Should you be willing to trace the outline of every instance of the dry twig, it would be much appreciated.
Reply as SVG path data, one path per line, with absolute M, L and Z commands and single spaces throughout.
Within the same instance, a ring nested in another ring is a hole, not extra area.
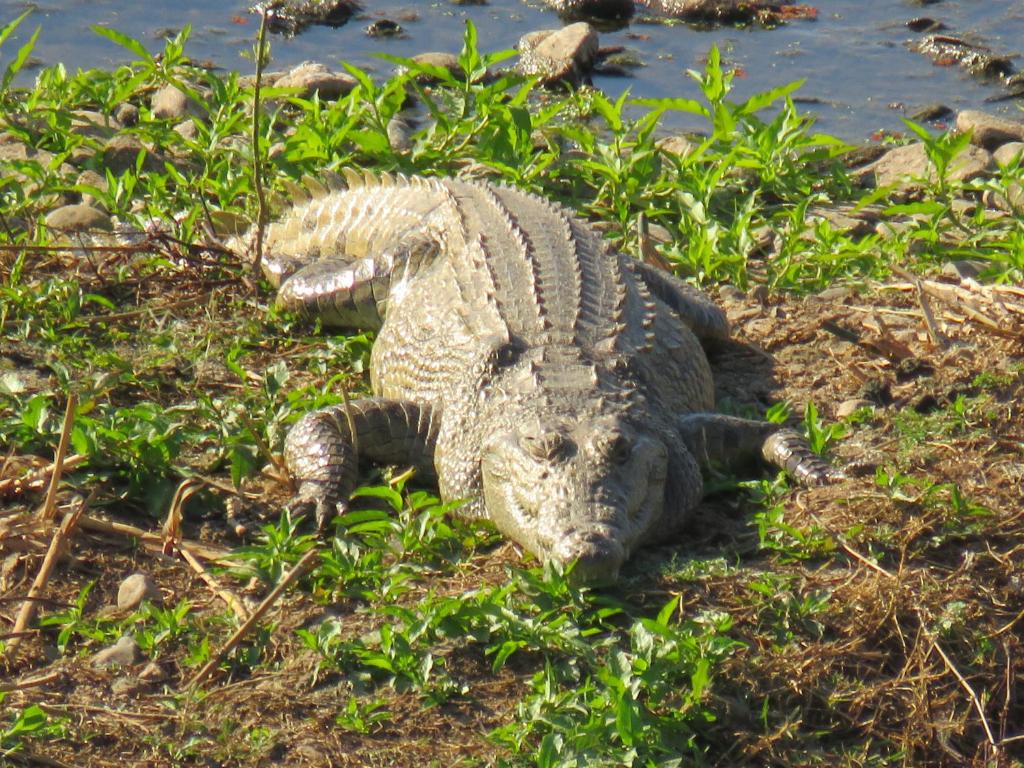
M 68 512 L 59 528 L 55 531 L 48 550 L 41 566 L 16 619 L 12 632 L 16 635 L 10 641 L 5 651 L 8 656 L 18 647 L 21 638 L 17 633 L 24 633 L 35 614 L 40 594 L 46 586 L 58 558 L 76 527 L 85 509 L 91 502 L 96 490 L 77 505 L 72 511 Z
M 77 395 L 72 392 L 68 396 L 60 439 L 53 464 L 54 468 L 44 504 L 38 515 L 39 519 L 47 522 L 53 520 L 56 514 L 56 494 L 64 467 L 64 460 L 66 455 L 74 420 L 75 411 L 77 407 Z
M 193 688 L 209 676 L 217 669 L 224 658 L 246 635 L 292 583 L 309 569 L 320 552 L 316 549 L 312 549 L 303 556 L 292 569 L 267 596 L 245 623 L 242 624 L 225 644 L 193 677 L 185 688 Z

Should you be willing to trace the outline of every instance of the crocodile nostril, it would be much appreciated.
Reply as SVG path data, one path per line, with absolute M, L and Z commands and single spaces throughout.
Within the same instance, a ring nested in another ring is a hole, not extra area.
M 556 430 L 550 430 L 538 435 L 526 435 L 522 437 L 520 442 L 525 450 L 536 459 L 544 461 L 554 461 L 566 458 L 572 450 L 572 443 L 565 435 Z

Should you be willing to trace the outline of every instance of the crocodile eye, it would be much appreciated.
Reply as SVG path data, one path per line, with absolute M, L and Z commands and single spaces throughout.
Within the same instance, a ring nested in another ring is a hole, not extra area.
M 493 362 L 498 367 L 507 367 L 513 365 L 519 358 L 522 352 L 521 347 L 513 342 L 509 342 L 500 346 L 493 351 Z
M 623 433 L 615 431 L 601 435 L 596 442 L 596 448 L 600 454 L 615 463 L 623 463 L 630 457 L 633 447 L 633 441 Z
M 565 458 L 571 450 L 571 442 L 560 432 L 552 430 L 537 436 L 523 436 L 521 443 L 526 452 L 538 460 L 547 461 L 553 461 Z

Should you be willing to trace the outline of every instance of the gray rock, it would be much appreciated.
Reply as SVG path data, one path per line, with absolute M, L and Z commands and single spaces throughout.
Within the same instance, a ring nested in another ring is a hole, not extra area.
M 1011 182 L 1003 192 L 991 189 L 984 191 L 982 199 L 984 204 L 989 208 L 1016 214 L 1024 214 L 1024 188 L 1016 182 Z
M 389 142 L 393 150 L 397 152 L 402 152 L 411 150 L 413 146 L 412 135 L 414 131 L 413 127 L 405 120 L 396 116 L 391 118 L 386 127 Z
M 94 667 L 131 666 L 139 662 L 142 658 L 142 652 L 135 640 L 129 635 L 124 635 L 114 645 L 100 651 L 93 656 L 91 662 Z
M 682 158 L 687 156 L 695 149 L 697 145 L 687 137 L 680 135 L 676 135 L 663 138 L 656 141 L 656 147 L 666 153 Z
M 438 52 L 428 52 L 413 56 L 412 60 L 418 63 L 446 69 L 457 78 L 464 77 L 465 74 L 460 65 L 458 56 L 450 53 Z M 427 74 L 421 73 L 416 76 L 417 81 L 423 83 L 431 83 L 438 82 L 438 78 Z
M 45 219 L 45 223 L 48 228 L 65 232 L 74 232 L 90 230 L 97 230 L 112 231 L 113 227 L 110 217 L 105 213 L 87 204 L 75 204 L 60 207 L 50 212 Z
M 138 123 L 140 115 L 138 107 L 128 102 L 124 102 L 117 106 L 114 111 L 114 116 L 123 126 L 128 127 L 134 126 Z
M 162 594 L 150 575 L 143 572 L 137 572 L 124 579 L 119 586 L 117 598 L 117 606 L 120 611 L 132 611 L 139 607 L 144 599 L 156 603 L 162 602 Z
M 129 134 L 120 134 L 108 141 L 103 150 L 102 157 L 103 165 L 117 175 L 121 175 L 126 171 L 135 167 L 136 160 L 139 152 L 146 149 L 140 140 L 136 136 Z M 151 172 L 158 171 L 163 169 L 162 161 L 152 153 L 148 151 L 143 162 L 143 169 Z
M 578 22 L 557 30 L 544 30 L 528 33 L 520 39 L 518 47 L 520 54 L 518 68 L 521 73 L 528 76 L 539 76 L 544 84 L 553 84 L 560 81 L 579 83 L 585 73 L 591 69 L 599 49 L 598 33 L 586 22 Z
M 299 89 L 298 96 L 302 98 L 310 98 L 318 92 L 320 100 L 335 100 L 351 92 L 357 86 L 357 81 L 351 75 L 329 71 L 323 63 L 313 62 L 304 62 L 279 78 L 275 83 L 275 87 Z
M 1024 158 L 1024 141 L 1014 141 L 1002 145 L 995 150 L 993 154 L 993 158 L 997 166 L 1002 167 L 1008 166 L 1021 159 Z
M 719 299 L 725 302 L 740 303 L 746 301 L 746 294 L 739 288 L 731 284 L 723 284 L 719 286 Z
M 956 260 L 942 265 L 941 274 L 962 280 L 977 278 L 985 268 L 989 266 L 987 262 L 976 260 Z
M 173 130 L 180 135 L 186 140 L 190 141 L 195 139 L 197 135 L 197 127 L 195 121 L 192 119 L 187 119 L 175 125 Z
M 105 140 L 113 136 L 123 127 L 117 119 L 99 112 L 88 110 L 77 110 L 72 115 L 70 129 L 72 133 L 96 139 Z
M 93 187 L 102 191 L 106 191 L 107 187 L 107 181 L 105 177 L 93 170 L 85 170 L 76 178 L 76 185 Z M 82 202 L 87 205 L 96 206 L 97 200 L 93 194 L 86 192 L 82 192 Z
M 549 6 L 553 8 L 560 14 L 571 18 L 584 17 L 617 20 L 630 18 L 634 12 L 634 5 L 633 0 L 544 0 Z
M 1010 142 L 1024 142 L 1024 123 L 1000 117 L 976 110 L 963 110 L 957 115 L 956 128 L 958 132 L 972 132 L 972 144 L 991 150 Z
M 151 110 L 154 117 L 161 119 L 180 120 L 190 115 L 198 116 L 202 111 L 198 104 L 183 91 L 176 86 L 168 84 L 157 90 L 151 97 Z
M 140 680 L 148 682 L 154 682 L 163 680 L 168 677 L 167 673 L 161 665 L 154 661 L 150 661 L 143 667 L 138 676 Z
M 864 170 L 873 171 L 876 185 L 881 186 L 899 185 L 905 187 L 923 179 L 930 182 L 935 180 L 935 169 L 928 158 L 923 143 L 914 143 L 892 149 Z M 966 181 L 982 175 L 988 171 L 992 163 L 992 158 L 988 151 L 970 144 L 951 164 L 947 172 L 949 181 Z

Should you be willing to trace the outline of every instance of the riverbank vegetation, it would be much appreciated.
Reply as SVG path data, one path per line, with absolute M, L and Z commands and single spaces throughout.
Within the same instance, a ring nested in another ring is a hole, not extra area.
M 353 87 L 335 100 L 276 87 L 256 80 L 201 68 L 187 59 L 187 29 L 156 55 L 118 32 L 97 30 L 134 59 L 113 71 L 42 70 L 31 89 L 13 84 L 31 55 L 31 41 L 8 56 L 14 22 L 0 33 L 7 66 L 0 81 L 0 521 L 3 669 L 0 751 L 4 761 L 103 766 L 129 762 L 159 765 L 1020 765 L 1024 757 L 1024 653 L 1021 322 L 1024 222 L 990 201 L 1014 201 L 1024 177 L 1019 156 L 968 179 L 955 172 L 971 137 L 907 127 L 931 164 L 926 176 L 885 187 L 872 185 L 864 150 L 818 133 L 790 99 L 798 83 L 734 102 L 729 71 L 714 48 L 693 78 L 698 98 L 612 100 L 595 90 L 545 91 L 502 68 L 510 53 L 480 54 L 472 27 L 455 68 L 405 60 L 384 80 L 347 66 Z M 529 561 L 486 526 L 466 523 L 406 474 L 376 475 L 328 536 L 318 538 L 284 510 L 290 493 L 278 456 L 285 431 L 306 410 L 367 391 L 368 334 L 328 334 L 277 311 L 251 252 L 226 248 L 227 233 L 285 201 L 304 177 L 347 168 L 406 174 L 462 174 L 501 180 L 572 205 L 625 251 L 663 263 L 717 296 L 729 313 L 738 341 L 711 352 L 722 409 L 760 415 L 775 403 L 802 423 L 816 446 L 851 467 L 848 481 L 796 492 L 784 477 L 715 477 L 689 537 L 639 553 L 614 589 L 581 590 L 560 572 Z M 707 123 L 700 135 L 664 137 L 658 121 L 670 109 L 698 115 Z M 188 111 L 178 118 L 157 116 L 152 97 L 169 85 L 183 95 Z M 260 603 L 301 562 L 294 584 L 230 644 Z M 151 583 L 141 604 L 119 599 L 119 584 L 136 571 Z M 121 665 L 106 665 L 123 635 L 134 638 Z M 18 625 L 27 604 L 36 618 Z

